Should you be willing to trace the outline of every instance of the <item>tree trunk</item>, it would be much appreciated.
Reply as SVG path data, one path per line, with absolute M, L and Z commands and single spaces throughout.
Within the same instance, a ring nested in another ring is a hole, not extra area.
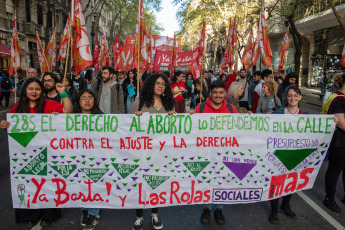
M 220 38 L 216 37 L 215 42 L 215 48 L 213 56 L 212 67 L 215 68 L 216 64 L 215 66 L 216 62 L 218 48 L 218 39 Z
M 295 72 L 297 75 L 297 76 L 300 76 L 300 73 L 301 60 L 303 44 L 303 39 L 301 35 L 295 26 L 293 18 L 293 15 L 291 15 L 287 17 L 288 23 L 290 28 L 290 32 L 293 38 L 294 43 L 295 47 L 295 53 L 294 57 L 295 63 Z M 299 77 L 299 81 L 300 79 L 300 77 Z
M 336 8 L 335 8 L 333 0 L 329 0 L 329 2 L 328 0 L 329 4 L 331 7 L 334 14 L 342 29 L 345 34 L 345 27 L 344 16 L 342 15 L 343 16 L 339 15 L 339 14 L 336 10 Z

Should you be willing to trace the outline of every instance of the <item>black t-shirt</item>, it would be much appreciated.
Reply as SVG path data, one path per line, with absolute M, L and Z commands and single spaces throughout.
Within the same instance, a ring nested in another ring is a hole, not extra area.
M 334 133 L 331 146 L 337 148 L 345 148 L 345 132 L 341 130 L 341 129 L 337 127 Z M 345 101 L 343 100 L 336 100 L 333 105 L 331 109 L 331 114 L 333 114 L 340 113 L 345 114 Z

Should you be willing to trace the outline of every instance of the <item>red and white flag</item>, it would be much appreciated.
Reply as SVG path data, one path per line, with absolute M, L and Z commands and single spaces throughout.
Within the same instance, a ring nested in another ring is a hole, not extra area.
M 285 33 L 283 41 L 282 44 L 282 46 L 280 50 L 279 55 L 281 60 L 281 64 L 279 66 L 279 71 L 280 71 L 285 68 L 285 53 L 289 48 L 289 36 L 288 38 L 289 30 L 289 26 L 286 31 L 286 35 Z
M 107 47 L 107 49 L 105 57 L 105 61 L 106 65 L 110 65 L 110 53 L 108 47 L 109 46 L 105 46 Z
M 341 65 L 345 67 L 345 43 L 344 46 L 341 59 L 340 62 Z
M 255 43 L 253 41 L 253 31 L 251 30 L 249 35 L 248 38 L 246 45 L 245 45 L 241 61 L 245 68 L 246 69 L 248 70 L 249 69 L 253 66 L 254 63 L 252 63 L 254 52 L 254 47 Z
M 16 70 L 20 69 L 20 56 L 21 54 L 19 44 L 18 35 L 16 27 L 16 18 L 14 19 L 13 28 L 11 42 L 11 53 L 9 65 L 9 73 L 10 75 L 14 75 Z
M 100 67 L 102 67 L 106 65 L 105 57 L 106 55 L 106 40 L 104 31 L 103 29 L 102 34 L 100 45 L 100 56 L 99 63 Z
M 117 71 L 122 71 L 123 67 L 121 60 L 121 47 L 118 35 L 117 33 L 116 38 L 116 44 L 114 45 L 113 46 L 114 65 L 114 69 Z
M 38 35 L 36 31 L 37 48 L 39 61 L 41 73 L 49 72 L 50 71 L 49 66 L 49 65 L 45 56 L 40 40 Z
M 193 58 L 193 64 L 192 73 L 194 77 L 194 79 L 197 79 L 201 77 L 201 73 L 202 59 L 204 49 L 205 41 L 205 36 L 206 22 L 204 22 L 203 27 L 197 46 L 196 50 L 194 51 Z
M 236 18 L 235 17 L 233 25 L 231 22 L 231 19 L 230 19 L 228 36 L 227 39 L 227 43 L 226 48 L 222 62 L 221 69 L 223 71 L 225 71 L 228 64 L 229 68 L 230 69 L 231 69 L 234 63 L 234 45 L 237 40 L 236 22 Z
M 68 40 L 70 31 L 70 18 L 69 15 L 62 35 L 58 50 L 58 57 L 57 62 L 59 62 L 61 60 L 67 59 L 66 58 L 68 44 Z
M 148 56 L 147 51 L 147 43 L 146 39 L 147 35 L 145 25 L 143 2 L 142 0 L 139 0 L 139 5 L 137 18 L 136 25 L 136 33 L 134 47 L 134 65 L 137 69 L 139 64 L 139 63 L 143 63 L 146 67 L 147 65 Z M 139 48 L 140 50 L 139 54 L 138 55 Z M 139 26 L 140 23 L 140 28 Z
M 264 4 L 262 0 L 261 5 L 261 9 L 260 14 L 258 31 L 257 40 L 258 40 L 261 57 L 261 63 L 266 66 L 271 66 L 272 62 L 272 54 L 269 42 L 267 28 L 265 19 L 265 15 Z
M 51 37 L 44 51 L 46 57 L 50 70 L 54 69 L 56 65 L 56 50 L 55 33 L 55 29 L 54 29 Z
M 82 6 L 80 2 L 80 0 L 74 0 L 74 5 L 75 13 L 73 22 L 73 26 L 75 30 L 75 32 L 73 44 L 73 49 L 74 65 L 76 73 L 78 73 L 87 67 L 93 64 L 93 60 L 90 48 L 86 25 L 85 26 L 85 21 L 84 16 L 82 10 Z

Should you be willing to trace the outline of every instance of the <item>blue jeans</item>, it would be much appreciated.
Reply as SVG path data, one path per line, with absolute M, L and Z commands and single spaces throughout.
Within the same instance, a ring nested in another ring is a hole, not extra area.
M 135 100 L 135 96 L 131 97 L 127 96 L 126 104 L 126 108 L 127 114 L 131 114 L 131 110 Z M 138 110 L 137 108 L 136 111 Z
M 81 208 L 82 211 L 86 210 L 87 212 L 88 210 L 88 214 L 92 216 L 95 216 L 96 218 L 100 218 L 99 211 L 101 210 L 97 208 Z
M 214 206 L 214 210 L 219 209 L 223 209 L 223 204 L 215 204 L 209 203 L 211 204 L 207 204 L 202 207 L 205 208 L 209 208 L 211 211 L 212 207 L 213 206 Z

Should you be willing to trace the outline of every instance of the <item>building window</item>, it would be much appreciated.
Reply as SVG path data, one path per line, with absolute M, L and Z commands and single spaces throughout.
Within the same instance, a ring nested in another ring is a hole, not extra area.
M 52 13 L 49 9 L 47 16 L 47 26 L 48 28 L 52 28 Z
M 26 22 L 30 22 L 31 21 L 31 17 L 30 6 L 31 4 L 30 0 L 25 0 L 25 8 Z
M 37 22 L 39 25 L 43 25 L 43 9 L 41 5 L 39 3 L 37 6 Z

